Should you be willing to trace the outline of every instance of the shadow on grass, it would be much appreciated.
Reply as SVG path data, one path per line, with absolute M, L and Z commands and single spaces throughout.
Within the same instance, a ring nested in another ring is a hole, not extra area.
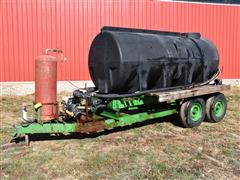
M 99 136 L 111 134 L 117 132 L 125 131 L 131 129 L 133 129 L 153 124 L 166 122 L 171 123 L 175 126 L 182 127 L 179 117 L 177 114 L 175 114 L 167 117 L 149 120 L 148 120 L 141 122 L 135 123 L 131 125 L 123 127 L 117 127 L 113 129 L 108 130 L 104 130 L 100 132 L 92 132 L 88 134 L 84 133 L 72 133 L 67 135 L 61 134 L 53 134 L 55 135 L 47 134 L 33 134 L 29 136 L 29 140 L 32 141 L 44 141 L 57 140 L 76 139 L 95 138 Z M 19 142 L 24 141 L 24 137 L 18 139 L 16 139 L 15 142 Z

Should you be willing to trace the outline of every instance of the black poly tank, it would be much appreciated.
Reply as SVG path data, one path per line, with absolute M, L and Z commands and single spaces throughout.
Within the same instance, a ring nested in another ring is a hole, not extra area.
M 207 81 L 218 71 L 219 57 L 216 47 L 208 40 L 204 38 L 203 39 L 199 33 L 186 33 L 168 32 L 148 30 L 110 27 L 103 27 L 101 31 L 92 42 L 89 54 L 89 70 L 93 82 L 98 89 L 100 93 L 113 93 L 124 94 L 139 91 L 158 89 L 170 87 L 191 85 Z

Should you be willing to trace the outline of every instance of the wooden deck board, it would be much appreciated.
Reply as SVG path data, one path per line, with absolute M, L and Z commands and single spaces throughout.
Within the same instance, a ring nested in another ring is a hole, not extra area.
M 198 96 L 204 95 L 211 94 L 223 91 L 228 90 L 230 89 L 230 85 L 207 85 L 203 86 L 190 89 L 184 90 L 178 90 L 168 91 L 156 93 L 150 93 L 150 95 L 157 95 L 159 98 L 159 102 L 164 102 L 168 101 L 181 99 Z

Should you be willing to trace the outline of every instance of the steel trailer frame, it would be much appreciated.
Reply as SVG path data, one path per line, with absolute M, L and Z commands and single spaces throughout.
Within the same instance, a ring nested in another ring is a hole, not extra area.
M 78 121 L 74 122 L 66 122 L 60 115 L 59 119 L 43 123 L 39 118 L 41 113 L 41 107 L 39 107 L 35 110 L 37 114 L 37 121 L 27 124 L 22 123 L 17 125 L 15 129 L 14 137 L 17 138 L 34 134 L 56 134 L 60 133 L 64 134 L 79 133 L 86 133 L 97 132 L 102 131 L 108 129 L 112 129 L 116 127 L 121 127 L 134 124 L 134 123 L 146 121 L 147 120 L 159 118 L 179 113 L 179 109 L 177 106 L 177 102 L 198 97 L 208 97 L 220 92 L 231 89 L 229 85 L 207 85 L 188 89 L 182 89 L 167 91 L 166 92 L 152 93 L 135 97 L 127 98 L 114 99 L 110 99 L 106 107 L 100 114 L 96 114 L 89 116 L 81 117 Z M 29 139 L 28 137 L 25 139 Z

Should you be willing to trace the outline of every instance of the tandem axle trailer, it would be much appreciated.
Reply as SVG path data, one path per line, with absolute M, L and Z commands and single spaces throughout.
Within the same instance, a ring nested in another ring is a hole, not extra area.
M 147 93 L 142 95 L 118 98 L 97 98 L 95 92 L 91 92 L 80 90 L 76 90 L 73 94 L 73 96 L 64 97 L 61 106 L 58 118 L 50 121 L 42 121 L 41 116 L 42 106 L 41 102 L 37 103 L 33 105 L 33 118 L 26 118 L 26 107 L 24 107 L 24 121 L 15 127 L 14 140 L 24 136 L 29 145 L 29 135 L 40 134 L 60 134 L 85 133 L 92 133 L 130 125 L 152 119 L 156 119 L 176 114 L 180 115 L 180 119 L 183 126 L 189 128 L 197 127 L 205 120 L 212 122 L 219 122 L 224 118 L 227 107 L 227 100 L 222 92 L 230 89 L 229 85 L 213 85 L 208 84 L 200 87 L 193 87 L 186 89 L 181 89 L 158 92 Z M 80 102 L 75 102 L 77 98 Z
M 52 56 L 56 53 L 61 54 L 61 62 L 67 59 L 63 54 L 63 51 L 59 49 L 45 49 L 44 54 L 36 57 L 35 64 L 35 99 L 33 105 L 33 117 L 29 118 L 27 114 L 27 109 L 25 105 L 23 108 L 23 122 L 16 126 L 14 138 L 25 136 L 28 142 L 28 135 L 37 134 L 57 134 L 86 133 L 97 132 L 118 127 L 128 126 L 136 123 L 168 116 L 175 114 L 179 114 L 183 126 L 190 128 L 199 126 L 202 122 L 205 119 L 211 122 L 218 122 L 223 119 L 227 108 L 227 101 L 225 97 L 221 92 L 231 87 L 224 85 L 217 78 L 220 72 L 219 67 L 219 55 L 217 49 L 213 43 L 205 38 L 201 37 L 200 33 L 184 33 L 168 32 L 139 29 L 112 27 L 103 27 L 98 35 L 94 38 L 89 51 L 88 62 L 89 72 L 92 80 L 96 88 L 76 89 L 71 96 L 66 96 L 62 98 L 61 107 L 57 101 L 57 56 Z

